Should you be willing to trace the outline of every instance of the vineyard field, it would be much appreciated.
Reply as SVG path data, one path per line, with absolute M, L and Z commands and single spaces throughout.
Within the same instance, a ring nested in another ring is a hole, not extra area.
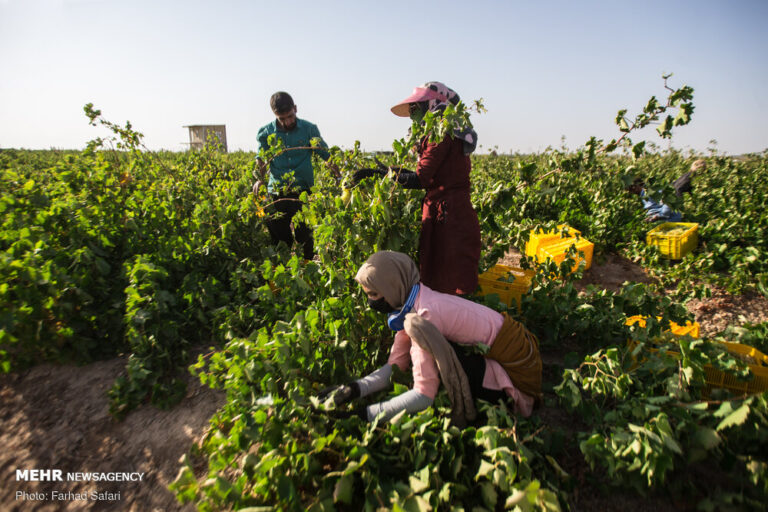
M 480 420 L 462 430 L 450 424 L 448 397 L 441 391 L 431 409 L 369 424 L 356 417 L 338 417 L 313 399 L 322 387 L 363 376 L 386 361 L 392 337 L 380 315 L 370 309 L 353 276 L 364 260 L 376 250 L 398 250 L 417 258 L 422 191 L 401 189 L 391 178 L 368 178 L 352 188 L 352 172 L 376 165 L 372 154 L 333 147 L 330 162 L 315 161 L 316 185 L 298 216 L 314 228 L 316 257 L 306 262 L 295 249 L 272 246 L 265 226 L 270 198 L 253 193 L 255 153 L 223 153 L 210 146 L 194 153 L 153 152 L 143 149 L 139 132 L 109 123 L 88 105 L 89 118 L 114 130 L 112 140 L 95 140 L 83 151 L 0 150 L 0 361 L 4 402 L 13 403 L 14 386 L 42 364 L 51 372 L 63 367 L 74 380 L 73 365 L 113 365 L 100 410 L 84 408 L 100 420 L 128 424 L 149 410 L 171 415 L 178 406 L 201 408 L 207 428 L 195 417 L 195 440 L 168 437 L 184 454 L 167 481 L 179 508 L 204 510 L 651 510 L 764 510 L 768 489 L 768 391 L 747 396 L 707 386 L 707 367 L 749 380 L 748 364 L 723 348 L 722 341 L 741 342 L 768 354 L 768 154 L 708 155 L 593 141 L 578 149 L 550 149 L 539 154 L 473 155 L 472 199 L 480 221 L 483 247 L 480 272 L 502 262 L 536 269 L 532 290 L 509 309 L 492 296 L 471 298 L 520 320 L 539 337 L 544 364 L 544 402 L 530 418 L 517 417 L 504 405 L 480 403 Z M 644 240 L 650 228 L 638 198 L 624 189 L 638 175 L 653 194 L 700 226 L 698 246 L 679 261 L 668 260 Z M 523 253 L 530 232 L 566 223 L 595 245 L 592 269 L 572 272 L 574 253 L 560 264 L 536 264 Z M 692 194 L 677 197 L 671 183 L 702 157 L 708 167 L 694 177 Z M 703 324 L 702 338 L 671 337 L 669 321 L 681 325 L 696 319 Z M 410 385 L 410 373 L 395 372 L 393 386 L 372 400 L 400 393 Z M 394 155 L 375 155 L 384 166 L 405 165 L 396 143 Z M 635 314 L 647 317 L 646 328 L 626 323 Z M 743 314 L 716 318 L 719 310 L 738 310 Z M 122 506 L 146 507 L 125 497 Z M 45 435 L 43 424 L 30 435 Z

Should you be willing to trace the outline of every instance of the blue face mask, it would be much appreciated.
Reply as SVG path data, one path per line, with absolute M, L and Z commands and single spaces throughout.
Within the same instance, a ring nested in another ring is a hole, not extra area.
M 389 314 L 387 322 L 390 328 L 395 331 L 399 331 L 404 329 L 404 321 L 406 314 L 410 312 L 414 304 L 420 288 L 419 282 L 412 286 L 412 288 L 406 301 L 401 310 Z

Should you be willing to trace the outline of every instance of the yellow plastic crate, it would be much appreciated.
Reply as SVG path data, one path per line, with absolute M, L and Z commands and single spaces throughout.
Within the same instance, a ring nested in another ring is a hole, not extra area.
M 724 348 L 729 352 L 746 363 L 753 376 L 752 380 L 746 381 L 740 380 L 730 374 L 718 370 L 710 365 L 704 365 L 705 378 L 707 385 L 706 395 L 714 388 L 720 388 L 739 393 L 748 394 L 758 393 L 768 390 L 768 356 L 751 346 L 737 343 L 723 342 Z M 672 333 L 678 336 L 688 334 L 694 337 L 698 337 L 699 331 L 699 324 L 695 321 L 692 325 L 689 321 L 685 327 L 670 322 Z M 645 327 L 645 319 L 641 316 L 634 316 L 627 319 L 626 324 L 631 325 L 637 322 L 641 327 Z M 632 340 L 628 340 L 628 346 L 633 347 L 636 343 Z M 649 348 L 649 352 L 656 352 L 658 349 Z
M 529 239 L 526 243 L 525 252 L 527 256 L 535 257 L 537 255 L 539 248 L 550 243 L 556 242 L 563 239 L 565 229 L 567 228 L 568 234 L 567 238 L 574 238 L 574 235 L 580 235 L 581 232 L 565 224 L 559 224 L 556 229 L 545 232 L 536 232 L 532 229 L 529 235 Z
M 721 388 L 746 394 L 758 393 L 768 390 L 768 356 L 756 349 L 750 346 L 737 343 L 724 342 L 723 344 L 730 353 L 746 362 L 748 367 L 754 378 L 749 381 L 742 381 L 729 374 L 717 370 L 709 365 L 704 368 L 707 382 L 711 388 Z
M 670 332 L 677 336 L 681 336 L 688 335 L 694 338 L 700 337 L 700 324 L 697 322 L 692 322 L 688 321 L 683 327 L 673 322 L 670 322 Z M 646 328 L 646 316 L 638 315 L 627 318 L 625 323 L 630 326 L 636 323 L 642 328 Z M 662 319 L 657 316 L 658 321 Z
M 538 261 L 545 261 L 550 258 L 558 265 L 565 260 L 567 250 L 574 244 L 577 251 L 584 253 L 583 258 L 578 254 L 575 255 L 575 263 L 572 271 L 577 270 L 580 262 L 585 260 L 585 269 L 589 269 L 591 266 L 594 248 L 594 244 L 584 238 L 568 238 L 563 240 L 546 244 L 538 248 L 536 257 Z
M 521 269 L 502 265 L 496 265 L 478 277 L 478 281 L 480 288 L 480 295 L 484 296 L 492 294 L 498 295 L 500 301 L 511 307 L 512 301 L 516 301 L 516 305 L 519 309 L 522 295 L 528 292 L 530 288 L 534 271 Z
M 535 270 L 524 270 L 520 268 L 508 266 L 500 264 L 495 265 L 480 276 L 492 277 L 490 276 L 495 276 L 496 280 L 507 280 L 515 282 L 519 280 L 526 281 L 530 284 L 532 278 L 535 274 Z
M 698 223 L 668 222 L 659 225 L 647 233 L 646 240 L 648 245 L 656 245 L 663 257 L 674 260 L 681 259 L 688 253 L 695 249 L 698 243 Z M 672 230 L 682 230 L 681 232 L 671 233 Z

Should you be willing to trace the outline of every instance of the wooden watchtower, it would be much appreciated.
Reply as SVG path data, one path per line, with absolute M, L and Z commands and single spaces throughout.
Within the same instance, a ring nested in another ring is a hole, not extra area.
M 218 141 L 224 152 L 227 152 L 226 125 L 188 125 L 184 127 L 189 129 L 189 143 L 190 149 L 195 150 L 202 149 L 208 143 Z

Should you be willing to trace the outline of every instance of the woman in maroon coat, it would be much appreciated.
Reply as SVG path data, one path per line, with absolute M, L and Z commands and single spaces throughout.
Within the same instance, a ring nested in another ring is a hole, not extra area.
M 430 143 L 425 136 L 418 145 L 419 160 L 416 173 L 402 173 L 397 179 L 406 188 L 422 188 L 426 190 L 422 208 L 422 227 L 419 251 L 419 263 L 421 280 L 432 289 L 440 292 L 461 295 L 469 294 L 475 291 L 478 281 L 478 266 L 480 254 L 480 231 L 477 215 L 472 206 L 470 196 L 470 180 L 471 162 L 469 156 L 478 143 L 476 133 L 470 128 L 458 129 L 438 143 Z M 413 90 L 413 94 L 390 109 L 398 116 L 409 117 L 418 123 L 427 111 L 441 113 L 450 102 L 455 105 L 459 102 L 459 95 L 440 82 L 429 82 Z

